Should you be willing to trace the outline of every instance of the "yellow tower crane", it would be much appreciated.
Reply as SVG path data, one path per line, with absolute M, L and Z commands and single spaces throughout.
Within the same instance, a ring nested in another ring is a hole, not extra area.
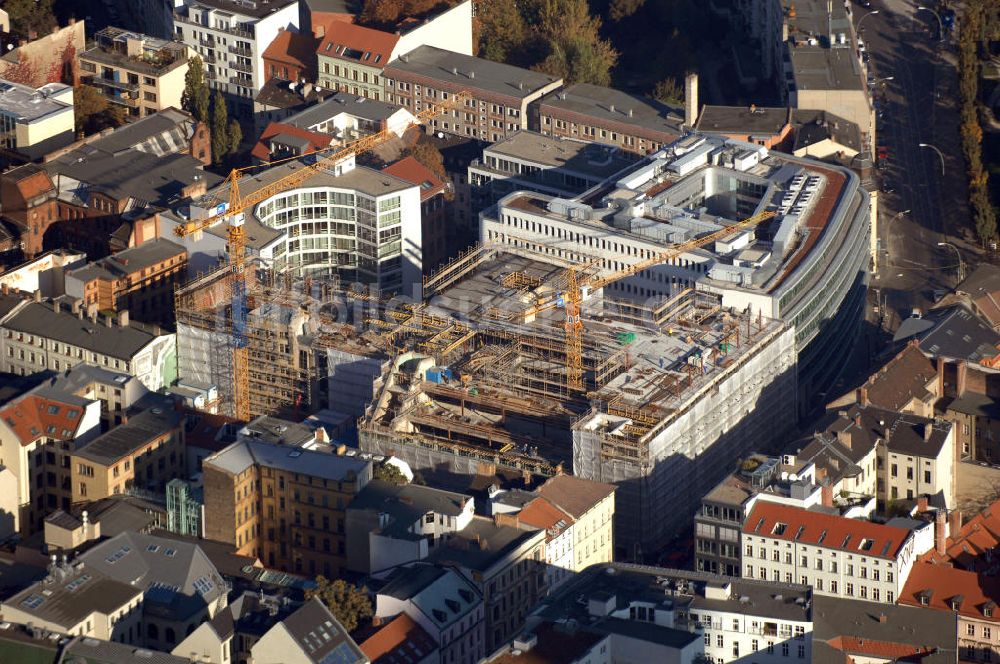
M 725 238 L 736 232 L 754 227 L 777 214 L 772 211 L 765 211 L 713 233 L 675 245 L 666 251 L 631 265 L 623 269 L 606 275 L 580 278 L 577 273 L 580 266 L 571 267 L 567 271 L 567 287 L 562 299 L 565 303 L 566 315 L 565 325 L 567 354 L 566 355 L 567 385 L 569 390 L 579 392 L 584 390 L 583 380 L 582 335 L 584 327 L 581 316 L 582 288 L 599 289 L 612 283 L 673 259 L 687 252 Z
M 397 129 L 387 127 L 378 132 L 343 145 L 312 153 L 316 161 L 293 171 L 287 175 L 244 196 L 240 194 L 239 181 L 246 171 L 277 164 L 287 159 L 256 166 L 233 169 L 223 184 L 229 186 L 229 202 L 218 205 L 215 213 L 201 219 L 193 219 L 177 227 L 174 232 L 181 237 L 192 235 L 223 221 L 227 223 L 227 230 L 230 274 L 230 292 L 232 308 L 230 317 L 232 332 L 234 379 L 233 400 L 234 416 L 246 422 L 250 417 L 250 404 L 248 391 L 249 375 L 249 358 L 246 331 L 246 305 L 247 291 L 245 269 L 246 232 L 243 225 L 246 213 L 272 196 L 298 187 L 321 170 L 331 168 L 355 155 L 363 154 L 395 138 Z M 467 91 L 450 95 L 439 103 L 424 102 L 427 107 L 416 114 L 404 129 L 426 123 L 443 113 L 460 110 L 471 96 Z M 302 159 L 298 156 L 289 159 Z

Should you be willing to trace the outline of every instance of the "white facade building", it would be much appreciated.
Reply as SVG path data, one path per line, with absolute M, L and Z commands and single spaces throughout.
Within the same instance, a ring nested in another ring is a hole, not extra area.
M 174 15 L 174 38 L 185 43 L 199 54 L 204 63 L 207 81 L 212 89 L 219 89 L 225 94 L 239 119 L 252 120 L 253 98 L 267 80 L 262 55 L 281 29 L 297 29 L 299 17 L 298 0 L 176 0 Z
M 745 522 L 741 540 L 743 548 L 743 574 L 744 578 L 811 585 L 816 593 L 846 598 L 893 604 L 899 597 L 916 557 L 913 534 L 907 529 L 846 518 L 759 500 Z

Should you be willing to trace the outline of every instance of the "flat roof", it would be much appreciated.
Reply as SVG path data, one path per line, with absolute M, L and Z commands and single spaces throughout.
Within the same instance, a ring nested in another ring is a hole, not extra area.
M 761 107 L 753 105 L 733 106 L 720 106 L 704 105 L 701 110 L 695 129 L 702 132 L 756 135 L 778 135 L 791 122 L 791 109 L 783 107 Z
M 528 130 L 521 130 L 511 134 L 484 149 L 484 159 L 488 156 L 506 156 L 552 167 L 570 173 L 576 173 L 601 179 L 606 179 L 637 163 L 635 157 L 614 146 L 561 137 L 555 137 Z
M 412 76 L 421 77 L 453 90 L 480 90 L 512 98 L 523 99 L 534 94 L 539 90 L 562 80 L 556 77 L 526 69 L 449 51 L 431 46 L 423 45 L 393 61 L 384 68 L 385 76 L 389 78 Z
M 400 111 L 403 107 L 397 105 L 340 92 L 328 97 L 322 101 L 307 107 L 295 114 L 283 120 L 282 123 L 302 128 L 308 128 L 327 121 L 343 113 L 354 117 L 376 122 L 386 121 L 394 114 Z
M 263 18 L 289 5 L 297 4 L 300 0 L 184 0 L 184 4 L 189 7 L 200 7 L 228 12 L 238 15 L 259 19 Z
M 437 547 L 429 558 L 440 563 L 454 563 L 481 572 L 485 572 L 512 550 L 535 537 L 544 539 L 544 531 L 539 529 L 499 525 L 490 518 L 475 516 L 465 529 L 453 533 L 444 545 Z
M 120 67 L 127 70 L 157 76 L 187 64 L 187 46 L 181 42 L 169 41 L 115 27 L 107 27 L 95 33 L 96 45 L 80 54 L 81 59 Z M 127 55 L 127 45 L 128 41 L 139 42 L 141 51 L 139 55 Z
M 128 418 L 127 422 L 119 425 L 76 450 L 75 455 L 99 463 L 110 465 L 140 449 L 159 437 L 180 427 L 181 415 L 178 411 L 153 408 L 141 412 Z
M 0 113 L 12 116 L 23 122 L 35 122 L 56 114 L 73 112 L 73 105 L 56 99 L 52 95 L 66 90 L 69 86 L 58 83 L 50 83 L 36 89 L 36 88 L 0 78 Z
M 866 85 L 860 63 L 854 53 L 853 48 L 827 48 L 807 46 L 789 48 L 796 89 L 805 91 L 818 90 L 851 90 L 864 92 Z
M 664 142 L 680 136 L 683 119 L 675 109 L 652 99 L 630 94 L 613 88 L 584 83 L 579 83 L 548 94 L 541 101 L 540 105 L 543 116 L 548 110 L 556 115 L 571 114 L 587 120 L 595 120 L 643 129 L 657 136 L 657 140 Z

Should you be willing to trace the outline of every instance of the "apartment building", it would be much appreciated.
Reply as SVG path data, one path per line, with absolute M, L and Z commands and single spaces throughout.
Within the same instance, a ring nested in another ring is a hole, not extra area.
M 0 157 L 6 164 L 37 160 L 48 153 L 72 143 L 75 138 L 73 88 L 60 83 L 49 83 L 37 88 L 0 78 Z
M 170 107 L 181 109 L 181 99 L 184 89 L 189 57 L 195 52 L 183 43 L 168 41 L 114 27 L 107 27 L 94 34 L 95 46 L 79 54 L 81 81 L 99 89 L 110 103 L 123 106 L 131 117 L 143 117 Z
M 385 167 L 382 171 L 398 178 L 416 185 L 420 188 L 422 253 L 422 271 L 424 276 L 428 276 L 451 256 L 450 248 L 452 236 L 448 228 L 447 202 L 450 190 L 444 181 L 435 173 L 412 157 L 406 157 Z
M 482 595 L 485 608 L 485 652 L 495 651 L 519 632 L 532 609 L 546 593 L 545 554 L 545 531 L 519 524 L 512 525 L 477 516 L 460 533 L 455 533 L 430 556 L 429 561 L 455 569 L 474 584 Z
M 282 124 L 331 136 L 334 141 L 344 142 L 360 138 L 386 129 L 402 138 L 407 129 L 411 128 L 414 119 L 412 113 L 398 105 L 353 96 L 344 91 L 333 95 L 318 103 L 288 117 Z
M 154 391 L 170 385 L 176 378 L 174 334 L 129 321 L 127 312 L 122 312 L 114 319 L 106 316 L 99 320 L 95 307 L 88 311 L 77 303 L 65 308 L 58 300 L 43 302 L 38 295 L 33 301 L 18 300 L 0 320 L 0 370 L 21 375 L 47 370 L 62 372 L 81 363 L 134 375 L 148 389 Z
M 468 56 L 473 55 L 472 20 L 472 0 L 466 0 L 421 20 L 405 20 L 396 30 L 386 31 L 374 29 L 339 20 L 328 20 L 313 29 L 319 41 L 315 55 L 318 66 L 317 84 L 324 88 L 361 96 L 374 100 L 387 99 L 384 78 L 385 67 L 394 60 L 422 46 L 429 46 Z
M 187 255 L 185 248 L 167 239 L 155 238 L 136 247 L 126 249 L 112 256 L 67 272 L 65 276 L 65 290 L 67 295 L 82 301 L 83 306 L 96 306 L 99 311 L 129 312 L 129 316 L 144 323 L 172 324 L 174 289 L 186 275 Z
M 400 486 L 374 479 L 360 491 L 346 510 L 346 536 L 347 568 L 352 571 L 371 574 L 424 559 L 451 533 L 459 532 L 471 522 L 474 514 L 474 501 L 471 496 L 410 484 Z
M 6 518 L 2 529 L 27 535 L 42 529 L 44 516 L 57 509 L 69 510 L 71 506 L 71 455 L 75 446 L 89 441 L 100 433 L 100 416 L 101 406 L 99 402 L 40 385 L 0 404 L 0 476 L 14 478 L 13 482 L 4 481 L 5 486 L 14 485 L 13 495 L 4 496 L 13 502 L 14 509 Z
M 84 503 L 126 493 L 131 489 L 141 489 L 163 496 L 168 482 L 184 470 L 184 430 L 182 414 L 178 411 L 154 407 L 129 417 L 127 421 L 74 450 L 71 456 L 73 503 Z
M 476 664 L 491 651 L 487 649 L 484 627 L 484 603 L 482 595 L 476 585 L 457 571 L 424 562 L 398 568 L 385 578 L 386 583 L 377 591 L 374 606 L 376 618 L 383 621 L 399 615 L 405 615 L 426 631 L 437 644 L 441 663 L 453 664 Z
M 546 582 L 550 592 L 572 577 L 574 572 L 574 538 L 573 527 L 576 521 L 569 514 L 547 500 L 539 497 L 532 500 L 517 513 L 517 522 L 546 531 L 545 546 Z
M 305 602 L 302 606 L 266 631 L 250 650 L 252 663 L 257 664 L 309 664 L 335 662 L 342 664 L 368 664 L 368 659 L 330 610 L 317 597 Z
M 572 517 L 573 523 L 568 527 L 571 532 L 573 564 L 571 570 L 578 573 L 592 565 L 613 561 L 614 543 L 613 525 L 615 513 L 615 498 L 616 486 L 569 475 L 556 475 L 537 489 L 537 494 Z
M 204 494 L 206 509 L 204 530 L 206 538 L 234 545 L 238 554 L 256 557 L 272 568 L 334 578 L 346 564 L 347 551 L 345 519 L 347 506 L 372 478 L 371 462 L 362 459 L 244 439 L 206 458 L 203 463 Z
M 41 166 L 29 163 L 8 170 L 0 174 L 0 196 L 3 200 L 3 215 L 9 223 L 9 228 L 16 234 L 20 250 L 24 256 L 30 259 L 43 253 L 45 235 L 51 224 L 60 218 L 56 199 L 58 192 L 51 178 Z M 21 288 L 29 293 L 36 290 Z
M 675 141 L 683 134 L 684 118 L 676 114 L 674 109 L 648 98 L 633 95 L 611 88 L 581 82 L 553 92 L 539 99 L 532 108 L 532 127 L 549 136 L 570 138 L 616 146 L 639 155 L 650 154 Z
M 142 641 L 140 618 L 142 611 L 143 590 L 130 584 L 97 574 L 85 566 L 67 563 L 64 559 L 49 566 L 45 579 L 32 585 L 3 601 L 0 605 L 5 621 L 31 625 L 39 629 L 48 629 L 58 634 L 139 645 Z
M 562 85 L 562 80 L 545 74 L 429 46 L 421 46 L 391 62 L 384 70 L 385 100 L 402 106 L 415 114 L 431 105 L 447 101 L 450 96 L 464 91 L 470 94 L 463 107 L 430 121 L 429 130 L 477 140 L 495 142 L 514 132 L 528 128 L 529 105 Z
M 298 0 L 181 0 L 176 3 L 173 16 L 175 39 L 184 43 L 198 53 L 205 64 L 207 82 L 211 88 L 221 90 L 231 108 L 230 112 L 241 121 L 252 121 L 253 98 L 269 78 L 263 59 L 264 52 L 278 35 L 281 29 L 289 30 L 297 28 L 299 17 Z
M 265 50 L 262 55 L 266 82 L 277 79 L 289 83 L 307 82 L 311 83 L 316 81 L 316 50 L 317 40 L 312 34 L 290 30 L 279 30 L 278 34 Z
M 893 604 L 898 599 L 915 560 L 913 534 L 907 529 L 847 518 L 759 500 L 748 516 L 742 531 L 741 543 L 743 550 L 743 577 L 811 585 L 816 593 Z

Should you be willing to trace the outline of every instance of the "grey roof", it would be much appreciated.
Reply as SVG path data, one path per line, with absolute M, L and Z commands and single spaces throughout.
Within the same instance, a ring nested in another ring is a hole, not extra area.
M 315 597 L 286 618 L 281 623 L 311 661 L 317 664 L 328 664 L 334 662 L 341 664 L 363 663 L 369 661 L 329 609 Z
M 464 504 L 472 497 L 429 487 L 411 484 L 397 485 L 379 480 L 372 480 L 353 500 L 349 506 L 348 510 L 374 510 L 388 515 L 390 520 L 380 529 L 384 534 L 392 536 L 405 536 L 411 534 L 409 529 L 425 515 L 429 512 L 451 516 L 462 515 Z
M 404 601 L 412 598 L 430 586 L 443 576 L 452 572 L 444 568 L 427 564 L 418 564 L 408 567 L 402 567 L 395 570 L 388 578 L 388 582 L 379 590 L 379 594 L 386 595 Z
M 444 563 L 453 563 L 475 571 L 486 572 L 512 550 L 532 539 L 544 540 L 544 531 L 523 526 L 517 527 L 496 524 L 492 519 L 474 516 L 469 525 L 461 531 L 452 534 L 444 545 L 438 547 L 430 556 L 429 560 Z
M 860 151 L 862 147 L 861 131 L 857 124 L 823 110 L 793 109 L 792 118 L 796 126 L 794 149 L 797 150 L 822 141 L 828 138 L 839 144 L 854 150 Z
M 520 489 L 509 489 L 498 494 L 491 500 L 495 503 L 516 508 L 522 508 L 538 497 L 537 493 Z
M 3 602 L 4 606 L 14 607 L 38 618 L 69 629 L 88 617 L 94 611 L 110 614 L 141 595 L 142 590 L 120 580 L 108 577 L 86 564 L 81 568 L 72 567 L 68 574 L 61 571 L 49 576 L 52 582 L 40 581 Z
M 139 662 L 151 664 L 189 664 L 190 660 L 185 657 L 181 657 L 160 651 L 138 648 L 127 644 L 101 640 L 88 637 L 81 638 L 77 637 L 66 646 L 62 661 L 68 663 L 82 661 L 88 664 L 135 664 Z
M 611 88 L 581 83 L 557 91 L 545 96 L 540 103 L 542 113 L 552 113 L 556 115 L 575 114 L 590 121 L 635 127 L 652 133 L 662 141 L 675 138 L 680 135 L 683 119 L 670 107 L 651 99 L 630 94 Z
M 729 577 L 700 572 L 621 563 L 592 565 L 568 581 L 542 601 L 536 615 L 544 620 L 575 619 L 578 623 L 600 631 L 622 634 L 665 645 L 686 644 L 689 636 L 700 638 L 697 634 L 684 631 L 679 634 L 669 628 L 646 623 L 644 627 L 623 624 L 637 621 L 591 617 L 587 600 L 592 598 L 603 601 L 614 598 L 616 610 L 626 608 L 633 602 L 646 602 L 661 610 L 681 610 L 694 613 L 700 609 L 773 618 L 780 620 L 806 622 L 810 621 L 812 590 L 807 586 Z M 726 599 L 710 599 L 705 596 L 709 585 Z
M 381 122 L 387 120 L 403 107 L 340 92 L 285 119 L 283 123 L 304 129 L 308 129 L 331 119 L 343 113 L 373 122 Z
M 72 104 L 52 98 L 52 93 L 58 92 L 69 87 L 60 83 L 51 83 L 37 89 L 31 86 L 13 82 L 0 78 L 0 112 L 26 122 L 34 122 L 62 113 L 71 113 L 73 108 Z
M 695 128 L 699 132 L 756 135 L 777 135 L 790 123 L 791 109 L 783 107 L 733 106 L 722 106 L 704 105 L 701 110 Z
M 918 334 L 921 350 L 931 357 L 943 357 L 947 359 L 966 359 L 973 363 L 1000 354 L 1000 334 L 963 304 L 957 304 L 927 312 L 921 321 L 925 323 L 932 323 L 930 328 Z M 897 333 L 897 339 L 903 331 L 902 325 Z
M 527 130 L 522 130 L 513 133 L 487 147 L 484 151 L 484 155 L 504 155 L 538 164 L 546 165 L 570 173 L 577 173 L 599 179 L 605 179 L 635 164 L 636 160 L 632 155 L 613 147 L 591 142 L 561 137 L 550 136 Z
M 45 167 L 60 188 L 59 175 L 63 175 L 118 199 L 132 198 L 144 203 L 167 206 L 180 200 L 182 189 L 198 181 L 203 181 L 211 188 L 223 178 L 204 170 L 201 162 L 188 154 L 190 138 L 194 124 L 190 116 L 174 109 L 167 109 L 126 125 L 103 137 L 80 146 L 47 163 Z
M 239 15 L 259 19 L 263 18 L 290 4 L 298 3 L 298 0 L 270 0 L 266 2 L 245 2 L 233 0 L 184 0 L 183 5 L 200 5 L 233 13 Z
M 994 398 L 984 394 L 970 392 L 966 392 L 965 394 L 953 400 L 945 406 L 945 410 L 954 411 L 970 415 L 1000 419 L 1000 403 Z
M 186 254 L 186 249 L 182 246 L 164 238 L 155 238 L 137 246 L 126 249 L 113 255 L 68 272 L 67 275 L 85 281 L 95 278 L 104 278 L 113 279 L 152 267 L 179 254 Z
M 450 624 L 462 621 L 465 615 L 472 611 L 482 603 L 482 597 L 474 585 L 462 575 L 452 570 L 425 563 L 416 563 L 410 566 L 397 568 L 388 578 L 386 584 L 377 594 L 392 597 L 401 601 L 409 601 L 429 619 L 438 629 L 444 629 Z
M 305 449 L 272 444 L 253 440 L 246 440 L 232 444 L 221 451 L 206 458 L 203 464 L 234 474 L 242 472 L 253 465 L 258 465 L 336 481 L 351 480 L 365 471 L 370 465 L 370 461 L 356 457 L 341 456 Z
M 702 638 L 697 634 L 689 631 L 672 628 L 643 621 L 608 617 L 592 628 L 598 633 L 617 634 L 634 639 L 674 648 L 681 649 Z
M 187 64 L 187 53 L 186 46 L 179 42 L 169 41 L 115 27 L 107 27 L 95 33 L 96 45 L 78 55 L 80 59 L 116 66 L 132 72 L 137 72 L 152 76 L 159 76 Z M 128 55 L 125 41 L 130 39 L 140 41 L 142 50 L 139 55 Z M 158 57 L 147 57 L 147 54 L 157 54 Z M 173 57 L 161 57 L 165 53 Z
M 820 664 L 844 664 L 845 652 L 830 647 L 827 643 L 841 637 L 854 637 L 875 642 L 933 648 L 937 651 L 918 660 L 925 664 L 940 664 L 957 661 L 957 618 L 955 613 L 921 608 L 815 595 L 813 599 L 813 662 Z M 885 622 L 880 621 L 880 616 L 885 616 Z
M 189 615 L 227 592 L 217 569 L 197 544 L 146 534 L 125 532 L 99 544 L 80 556 L 87 568 L 94 569 L 101 574 L 132 585 L 144 591 L 147 610 L 154 604 L 176 614 Z
M 449 51 L 431 46 L 423 45 L 389 63 L 384 70 L 384 75 L 390 79 L 419 77 L 431 80 L 441 89 L 482 91 L 517 99 L 523 99 L 552 84 L 562 80 L 556 77 L 526 69 Z
M 75 455 L 103 464 L 111 465 L 169 431 L 179 429 L 181 422 L 181 415 L 178 411 L 153 408 L 139 413 L 129 418 L 127 422 L 119 425 L 76 450 Z
M 109 327 L 99 322 L 95 323 L 86 318 L 80 319 L 64 308 L 57 314 L 50 304 L 30 302 L 1 324 L 3 328 L 54 340 L 103 355 L 125 360 L 129 360 L 159 337 L 134 324 L 124 328 L 115 324 Z
M 318 89 L 314 86 L 303 96 L 302 91 L 302 86 L 298 86 L 294 92 L 288 88 L 291 81 L 277 77 L 271 77 L 262 87 L 254 99 L 255 103 L 265 107 L 278 108 L 285 110 L 304 109 L 316 102 L 331 96 L 335 92 L 325 89 Z
M 261 416 L 248 423 L 240 435 L 259 441 L 274 444 L 281 444 L 295 446 L 299 446 L 315 440 L 315 430 L 302 424 L 270 416 Z

